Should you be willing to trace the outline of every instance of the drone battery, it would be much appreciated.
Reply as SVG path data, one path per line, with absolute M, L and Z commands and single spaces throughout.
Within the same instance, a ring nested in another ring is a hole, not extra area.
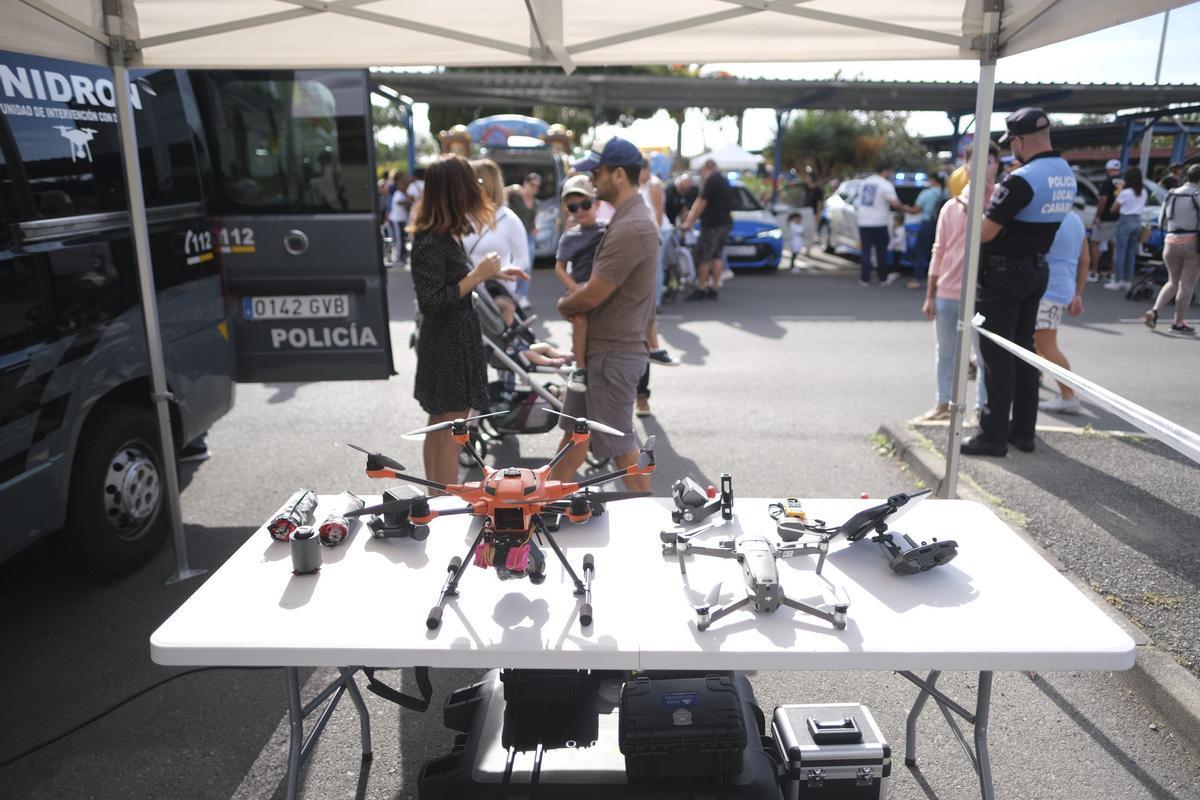
M 741 772 L 748 734 L 737 682 L 734 676 L 713 674 L 702 677 L 658 679 L 641 677 L 623 684 L 621 699 L 620 749 L 626 759 L 626 770 L 630 779 L 671 779 L 733 775 Z
M 303 526 L 312 524 L 312 517 L 317 505 L 317 495 L 309 489 L 299 489 L 272 515 L 266 525 L 271 537 L 278 541 L 288 541 L 294 531 Z
M 328 546 L 334 546 L 342 542 L 348 535 L 350 526 L 349 521 L 345 514 L 363 509 L 365 504 L 363 500 L 349 491 L 344 491 L 335 498 L 333 507 L 318 527 L 318 532 L 321 544 Z
M 848 800 L 884 800 L 891 769 L 891 751 L 866 705 L 852 704 L 784 705 L 776 708 L 772 719 L 772 734 L 785 763 L 785 772 L 781 784 L 786 800 L 801 800 L 805 798 L 844 798 Z

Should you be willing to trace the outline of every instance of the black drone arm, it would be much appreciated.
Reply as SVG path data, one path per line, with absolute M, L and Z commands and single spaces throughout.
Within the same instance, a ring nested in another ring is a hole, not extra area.
M 547 466 L 552 469 L 558 465 L 575 446 L 575 440 L 570 440 L 552 457 Z

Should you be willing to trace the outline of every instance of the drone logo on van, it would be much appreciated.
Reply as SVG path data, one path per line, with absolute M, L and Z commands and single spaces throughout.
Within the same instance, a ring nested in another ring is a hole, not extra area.
M 90 142 L 98 131 L 91 128 L 76 128 L 59 125 L 54 127 L 59 130 L 62 137 L 68 140 L 71 146 L 72 162 L 85 158 L 90 162 L 94 161 L 90 148 Z

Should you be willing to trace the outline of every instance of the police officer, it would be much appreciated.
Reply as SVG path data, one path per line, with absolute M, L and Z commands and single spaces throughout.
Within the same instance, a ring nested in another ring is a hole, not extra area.
M 1008 115 L 1004 139 L 1021 166 L 1005 176 L 995 189 L 982 222 L 982 252 L 976 308 L 985 317 L 984 328 L 1032 352 L 1037 309 L 1048 280 L 1046 256 L 1062 220 L 1072 211 L 1077 186 L 1071 167 L 1051 146 L 1049 119 L 1041 108 L 1025 107 Z M 1033 451 L 1038 397 L 1039 370 L 984 337 L 980 347 L 988 400 L 981 414 L 979 434 L 961 442 L 961 452 L 970 455 L 1005 456 L 1010 443 L 1025 452 Z

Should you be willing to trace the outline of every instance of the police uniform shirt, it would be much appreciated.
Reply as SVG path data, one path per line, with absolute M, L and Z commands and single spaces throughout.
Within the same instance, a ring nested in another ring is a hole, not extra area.
M 985 214 L 988 219 L 1005 227 L 991 242 L 984 244 L 986 254 L 1014 257 L 1043 255 L 1050 249 L 1061 222 L 1072 210 L 1077 191 L 1075 177 L 1068 163 L 1055 150 L 1039 154 L 1005 177 L 997 185 Z

